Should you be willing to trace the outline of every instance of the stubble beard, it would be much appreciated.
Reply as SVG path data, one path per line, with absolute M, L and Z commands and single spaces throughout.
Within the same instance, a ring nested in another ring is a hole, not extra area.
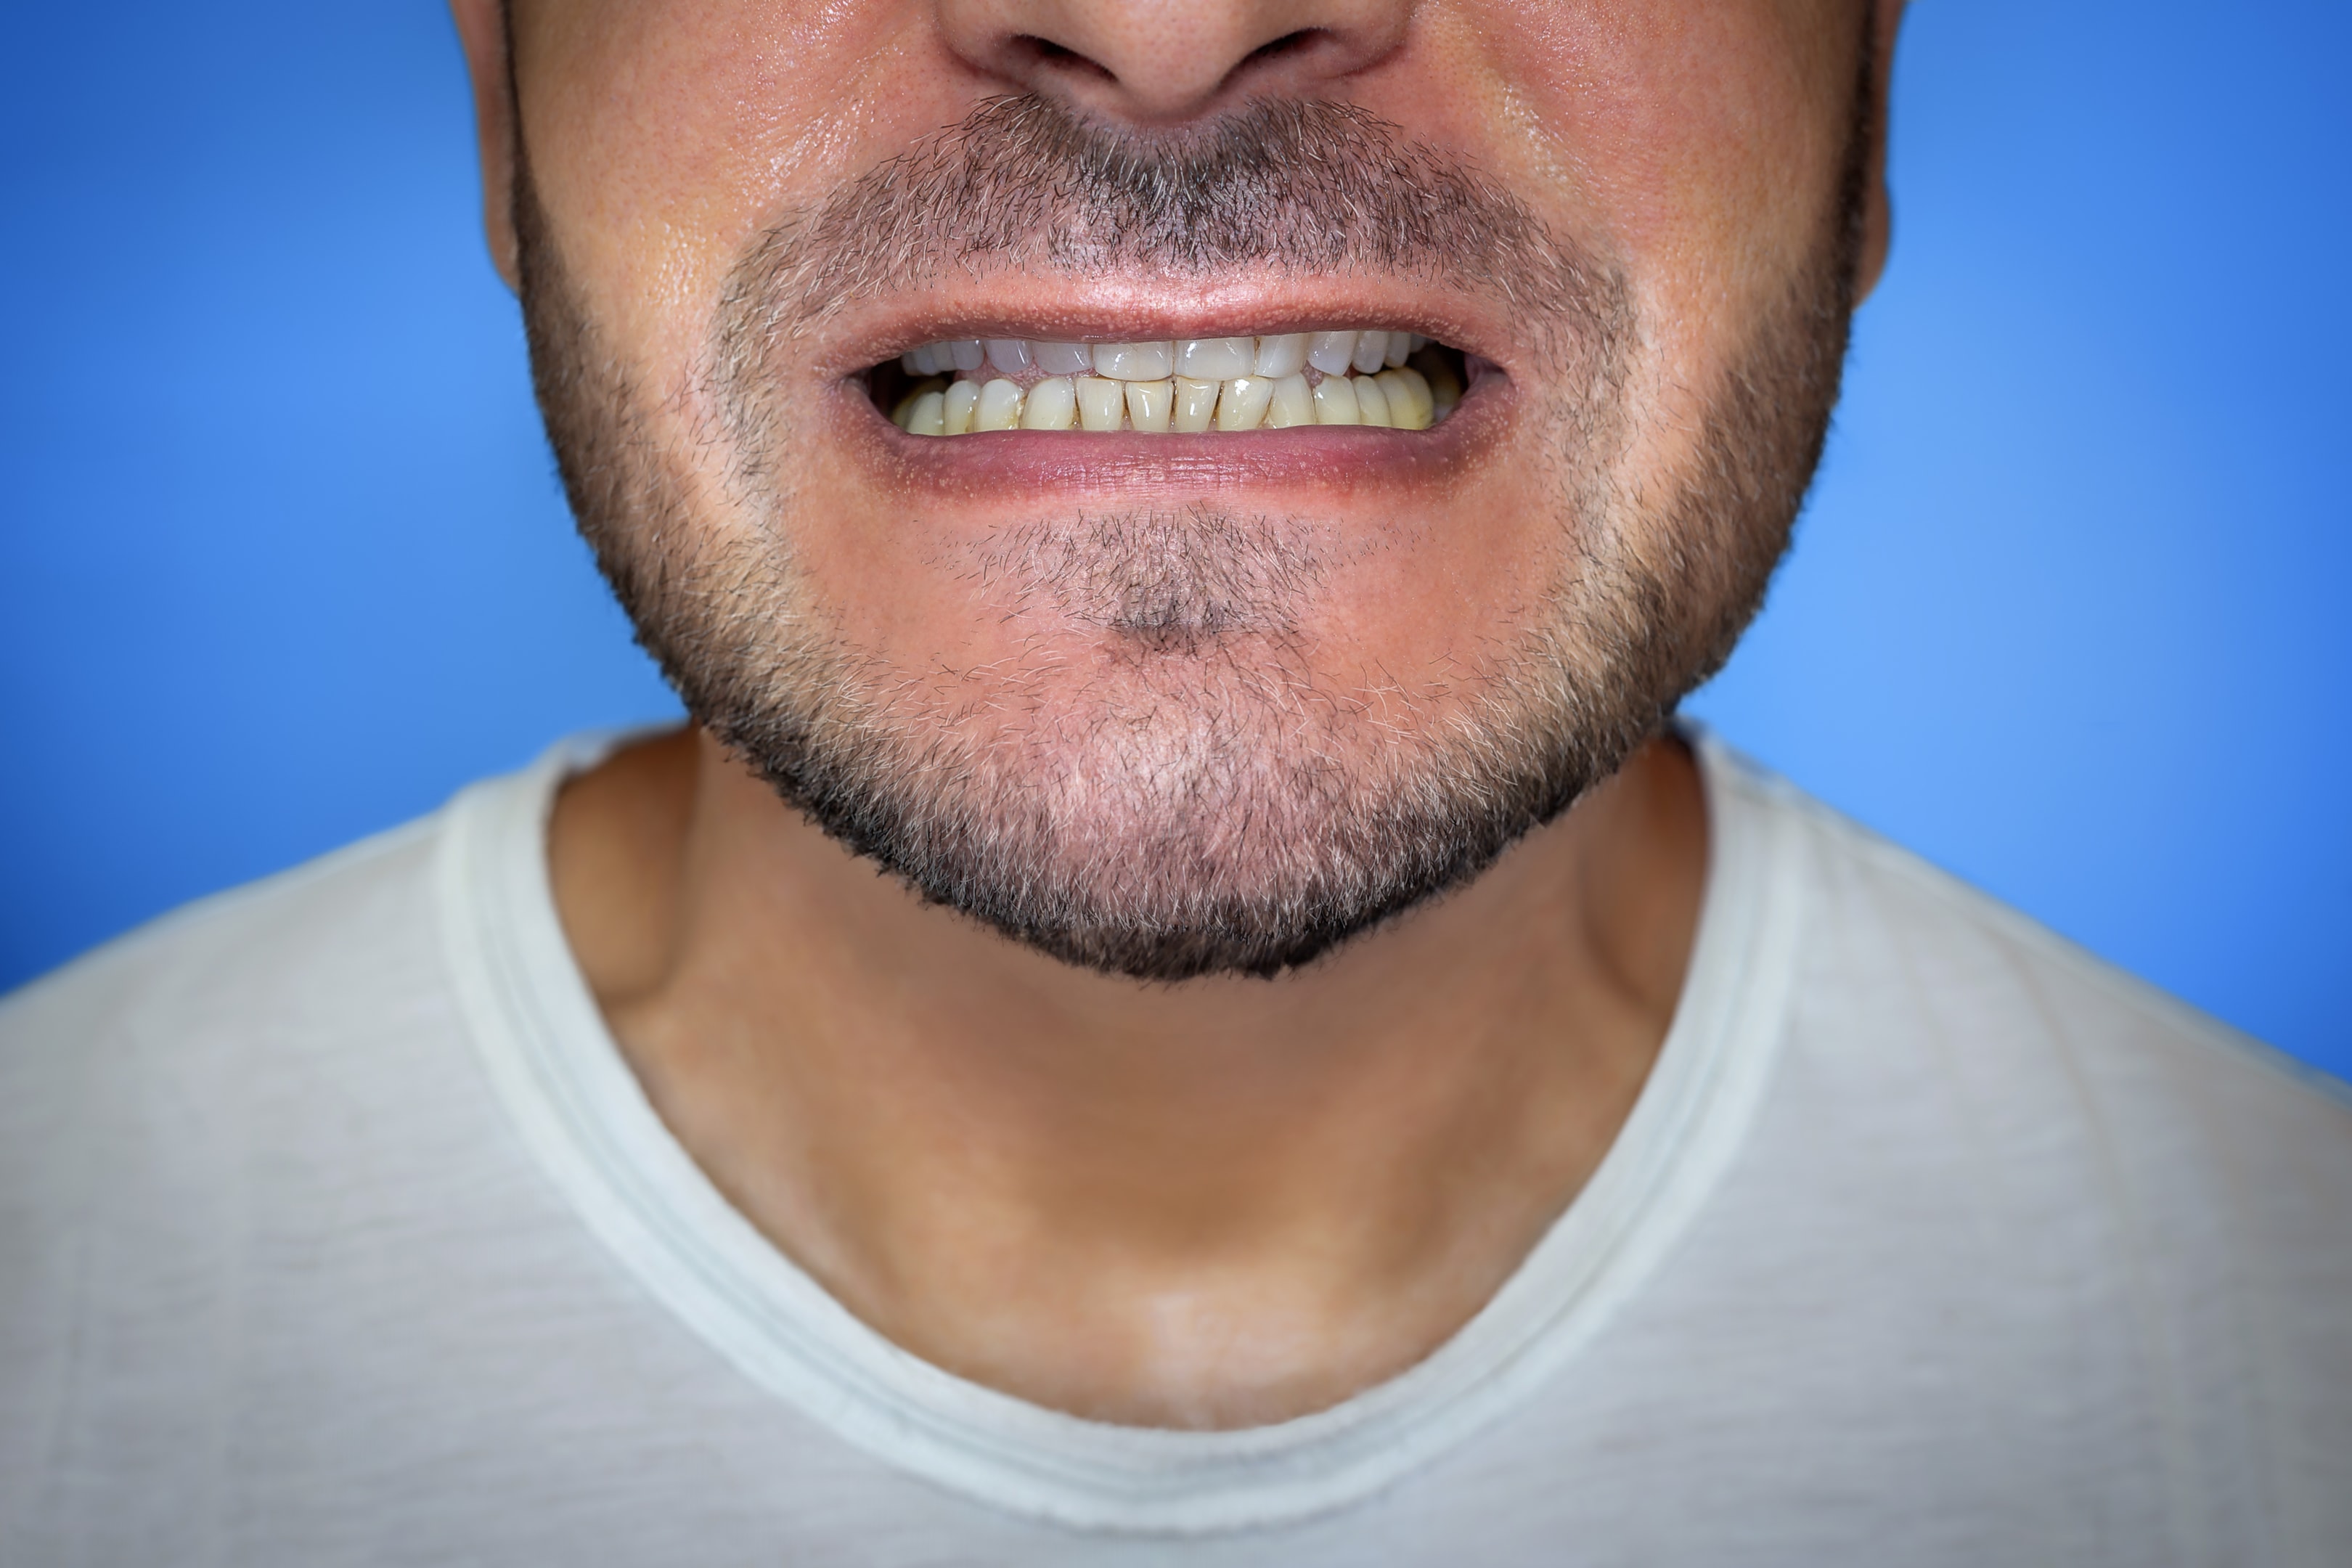
M 769 232 L 739 263 L 712 328 L 702 386 L 731 452 L 723 519 L 691 499 L 715 488 L 651 435 L 652 409 L 563 273 L 524 166 L 515 199 L 525 309 L 539 398 L 576 517 L 639 633 L 695 718 L 827 833 L 936 901 L 1070 963 L 1145 980 L 1279 973 L 1469 879 L 1618 768 L 1722 662 L 1760 603 L 1819 458 L 1843 355 L 1861 213 L 1859 144 L 1811 260 L 1754 328 L 1704 422 L 1696 459 L 1670 494 L 1644 500 L 1613 477 L 1632 422 L 1624 395 L 1636 325 L 1620 277 L 1546 233 L 1513 199 L 1359 113 L 1291 105 L 1205 143 L 1140 154 L 1030 100 L 1012 100 Z M 1149 265 L 1204 272 L 1251 246 L 1328 246 L 1319 263 L 1454 272 L 1454 287 L 1507 287 L 1558 372 L 1544 389 L 1558 524 L 1548 586 L 1530 616 L 1433 680 L 1371 680 L 1321 667 L 1315 622 L 1333 578 L 1351 566 L 1350 534 L 1316 518 L 1245 516 L 1215 510 L 1045 515 L 1001 530 L 961 559 L 915 563 L 967 578 L 981 603 L 1036 633 L 1024 655 L 982 669 L 907 668 L 851 639 L 795 563 L 789 422 L 764 371 L 769 353 L 862 289 L 886 290 L 927 267 Z M 1005 193 L 1052 191 L 1024 213 Z

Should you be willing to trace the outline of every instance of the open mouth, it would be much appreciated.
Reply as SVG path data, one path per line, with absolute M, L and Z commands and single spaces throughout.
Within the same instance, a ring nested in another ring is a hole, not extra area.
M 1188 434 L 1338 425 L 1423 431 L 1450 416 L 1477 374 L 1470 355 L 1407 331 L 1354 330 L 1150 342 L 1086 342 L 1021 339 L 948 340 L 923 344 L 866 372 L 866 386 L 877 407 L 911 436 L 943 437 L 1016 430 Z

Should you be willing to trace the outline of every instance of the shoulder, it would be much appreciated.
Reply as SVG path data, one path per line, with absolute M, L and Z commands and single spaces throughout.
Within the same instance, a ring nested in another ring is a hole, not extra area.
M 1768 1090 L 1710 1226 L 1704 1301 L 1738 1300 L 1743 1322 L 1774 1321 L 1773 1352 L 1804 1365 L 1869 1369 L 1854 1420 L 1884 1420 L 1883 1393 L 1899 1388 L 1939 1431 L 2004 1433 L 2000 1452 L 2074 1500 L 2172 1497 L 2175 1528 L 2218 1542 L 2352 1539 L 2343 1458 L 2352 1428 L 2352 1115 L 2342 1087 L 2113 966 L 1707 742 L 1704 746 L 1727 839 L 1769 843 L 1790 966 Z M 2231 1549 L 2214 1560 L 2270 1561 L 2262 1551 Z M 1951 1477 L 1985 1456 L 1954 1450 Z
M 1717 796 L 1784 841 L 1787 873 L 1801 883 L 1801 925 L 1782 1070 L 1798 1074 L 1808 1112 L 1822 1123 L 1908 1141 L 1916 1163 L 1945 1157 L 1952 1179 L 1988 1183 L 2077 1209 L 2106 1211 L 2162 1272 L 2179 1268 L 2185 1279 L 2240 1268 L 2293 1294 L 2352 1288 L 2352 1098 L 2342 1085 L 2132 976 L 1776 779 L 1715 748 Z
M 446 819 L 438 813 L 264 880 L 190 905 L 114 941 L 0 1001 L 0 1180 L 49 1227 L 101 1198 L 96 1188 L 145 1187 L 165 1206 L 237 1163 L 270 1114 L 324 1090 L 330 1101 L 363 1091 L 347 1066 L 375 1040 L 445 1009 L 433 869 Z
M 525 1323 L 545 1321 L 544 1271 L 583 1267 L 566 1279 L 601 1279 L 495 1097 L 457 973 L 467 849 L 524 855 L 549 776 L 544 769 L 474 786 L 440 812 L 278 877 L 189 906 L 0 1001 L 0 1517 L 30 1540 L 136 1540 L 124 1560 L 146 1560 L 217 1491 L 220 1433 L 254 1440 L 240 1483 L 294 1488 L 372 1453 L 373 1440 L 439 1441 L 415 1391 L 462 1384 L 442 1360 L 478 1369 L 509 1343 L 499 1314 L 466 1310 L 467 1301 L 504 1300 Z
M 539 868 L 546 810 L 562 779 L 605 752 L 621 736 L 588 733 L 559 742 L 526 770 L 474 784 L 438 811 L 266 879 L 193 903 L 108 944 L 0 1000 L 0 1205 L 35 1216 L 26 1233 L 48 1233 L 110 1202 L 136 1202 L 171 1212 L 226 1182 L 274 1139 L 330 1145 L 338 1134 L 391 1141 L 402 1126 L 456 1113 L 486 1093 L 453 957 L 483 916 L 473 893 L 482 865 L 521 860 Z
M 1717 746 L 1712 758 L 1719 791 L 1790 840 L 1790 862 L 1803 883 L 1804 932 L 1799 1008 L 1813 1026 L 1846 1037 L 1887 1039 L 1923 1036 L 1987 1052 L 2006 1047 L 2061 1060 L 2077 1090 L 2122 1097 L 2170 1094 L 2248 1113 L 2308 1121 L 2341 1135 L 2352 1132 L 2352 1089 L 2097 957 L 2030 918 Z
M 446 994 L 454 881 L 464 877 L 458 862 L 500 856 L 543 831 L 547 808 L 562 779 L 604 754 L 622 736 L 592 732 L 561 741 L 521 772 L 488 778 L 467 787 L 439 810 L 267 879 L 209 897 L 163 916 L 0 999 L 0 1085 L 21 1086 L 37 1078 L 74 1076 L 142 1048 L 165 1049 L 182 1059 L 220 1059 L 257 1051 L 325 1048 L 348 1031 L 397 1023 L 401 1005 Z M 525 858 L 540 861 L 535 840 Z
M 415 955 L 431 922 L 431 868 L 444 818 L 439 813 L 373 837 L 286 872 L 196 901 L 131 931 L 0 999 L 0 1074 L 19 1083 L 47 1073 L 88 1067 L 93 1055 L 136 1040 L 168 1036 L 201 1049 L 208 1042 L 250 1041 L 276 1026 L 335 1012 L 362 999 L 358 992 L 379 988 L 386 968 Z M 352 982 L 367 976 L 379 984 L 354 988 Z
M 536 825 L 554 784 L 593 738 L 560 743 L 530 770 L 475 784 L 440 810 L 278 875 L 187 905 L 0 999 L 0 1188 L 31 1208 L 44 1229 L 68 1223 L 77 1207 L 140 1193 L 167 1210 L 208 1184 L 233 1179 L 237 1163 L 278 1134 L 333 1123 L 387 1125 L 405 1107 L 466 1093 L 471 1047 L 463 1006 L 451 980 L 452 881 L 462 853 Z

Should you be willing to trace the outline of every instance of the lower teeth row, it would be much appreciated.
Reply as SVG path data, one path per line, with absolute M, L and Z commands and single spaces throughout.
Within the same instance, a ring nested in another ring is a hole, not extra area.
M 922 345 L 903 354 L 901 367 L 911 375 L 975 374 L 991 367 L 999 375 L 1018 380 L 1034 371 L 1048 375 L 1098 375 L 1118 380 L 1150 380 L 1177 376 L 1217 381 L 1255 375 L 1278 378 L 1311 367 L 1328 374 L 1375 374 L 1383 366 L 1398 367 L 1430 341 L 1410 331 L 1373 330 L 1306 332 L 1244 337 L 1097 343 L 1030 340 L 948 340 Z
M 1199 433 L 1315 426 L 1355 425 L 1423 430 L 1450 414 L 1461 393 L 1450 374 L 1441 372 L 1436 384 L 1411 365 L 1368 375 L 1324 376 L 1312 384 L 1302 373 L 1276 378 L 1247 375 L 1218 381 L 1179 376 L 1155 381 L 1123 381 L 1088 375 L 1048 377 L 1025 389 L 1005 378 L 919 386 L 898 404 L 893 421 L 913 436 L 951 436 L 1010 429 Z

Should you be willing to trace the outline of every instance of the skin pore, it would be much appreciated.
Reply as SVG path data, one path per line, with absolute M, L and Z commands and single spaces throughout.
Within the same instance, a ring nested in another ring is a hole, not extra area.
M 831 636 L 903 686 L 1050 653 L 1107 672 L 1065 689 L 1039 681 L 1037 733 L 1078 732 L 1154 672 L 1097 627 L 1008 616 L 943 563 L 1053 503 L 1313 516 L 1350 548 L 1280 648 L 1240 638 L 1216 650 L 1233 667 L 1287 658 L 1348 716 L 1335 747 L 1452 725 L 1560 563 L 1611 551 L 1668 568 L 1706 550 L 1665 497 L 1702 483 L 1707 429 L 1766 318 L 1815 263 L 1835 222 L 1863 63 L 1885 69 L 1899 6 L 1833 0 L 1386 3 L 1382 0 L 742 4 L 584 0 L 561 6 L 455 0 L 477 85 L 492 248 L 510 282 L 522 275 L 512 197 L 524 145 L 535 211 L 630 405 L 632 439 L 667 462 L 667 527 L 714 539 L 788 528 L 799 588 Z M 1212 973 L 1170 984 L 1073 965 L 920 896 L 824 833 L 708 728 L 635 745 L 564 789 L 550 833 L 553 894 L 581 971 L 657 1110 L 731 1203 L 861 1319 L 918 1356 L 1018 1396 L 1107 1421 L 1203 1428 L 1264 1424 L 1326 1407 L 1420 1361 L 1487 1301 L 1607 1153 L 1673 1020 L 1706 880 L 1706 817 L 1691 757 L 1663 735 L 1470 880 L 1272 978 Z M 1171 135 L 1264 98 L 1352 104 L 1464 163 L 1621 272 L 1638 327 L 1616 380 L 1605 488 L 1619 506 L 1561 521 L 1561 375 L 1491 297 L 1415 275 L 1297 276 L 1263 265 L 1182 279 L 942 269 L 777 338 L 768 382 L 792 401 L 754 449 L 711 395 L 709 323 L 763 231 L 997 98 L 1025 92 L 1139 133 Z M 1498 367 L 1485 402 L 1426 465 L 1330 444 L 1289 467 L 1068 457 L 917 473 L 848 373 L 966 328 L 1139 340 L 1387 320 L 1473 349 Z M 1873 123 L 1857 271 L 1866 286 L 1886 243 Z M 1469 668 L 1448 683 L 1391 672 Z

